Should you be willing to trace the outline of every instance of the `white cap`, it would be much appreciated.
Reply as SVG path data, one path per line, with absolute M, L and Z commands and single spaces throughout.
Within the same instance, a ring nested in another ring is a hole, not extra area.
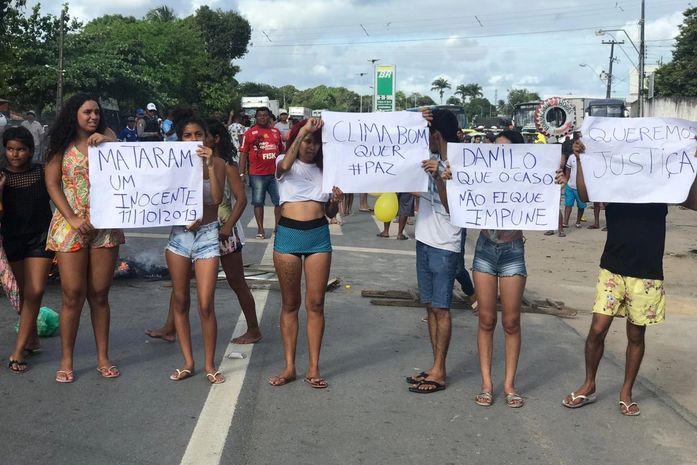
M 147 110 L 150 111 L 156 111 L 157 109 L 156 105 L 153 103 L 148 103 L 146 107 Z

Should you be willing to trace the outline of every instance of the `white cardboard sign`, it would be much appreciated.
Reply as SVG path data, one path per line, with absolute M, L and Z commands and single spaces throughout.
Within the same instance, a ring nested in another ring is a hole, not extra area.
M 561 146 L 557 144 L 464 144 L 448 143 L 448 158 L 453 177 L 447 184 L 447 191 L 451 222 L 457 226 L 474 229 L 509 230 L 548 230 L 557 228 L 561 190 L 555 179 L 555 173 L 560 168 Z
M 426 121 L 419 112 L 407 112 L 347 113 L 326 111 L 321 114 L 324 125 L 322 131 L 324 165 L 323 170 L 323 192 L 331 192 L 333 185 L 348 193 L 387 192 L 425 192 L 428 187 L 428 176 L 421 167 L 421 161 L 429 159 L 429 132 Z
M 611 118 L 587 117 L 581 130 L 586 150 L 581 156 L 584 179 L 590 200 L 602 202 L 651 203 L 681 203 L 686 199 L 697 172 L 697 160 L 694 156 L 697 145 L 697 123 L 686 120 L 666 118 Z
M 112 142 L 89 148 L 90 208 L 90 221 L 95 228 L 142 228 L 164 226 L 187 225 L 202 217 L 203 206 L 202 197 L 202 159 L 195 154 L 200 142 Z

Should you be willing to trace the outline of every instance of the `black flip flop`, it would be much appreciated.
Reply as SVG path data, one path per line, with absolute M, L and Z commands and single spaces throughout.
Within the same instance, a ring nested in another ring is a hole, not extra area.
M 424 371 L 423 371 L 414 377 L 410 376 L 406 377 L 406 380 L 407 384 L 417 384 L 421 382 L 426 378 L 428 377 L 428 373 Z
M 416 385 L 409 388 L 409 391 L 414 393 L 427 394 L 434 393 L 440 391 L 447 389 L 446 388 L 445 384 L 442 384 L 435 381 L 423 380 Z M 434 386 L 434 389 L 419 389 L 420 385 L 425 385 Z

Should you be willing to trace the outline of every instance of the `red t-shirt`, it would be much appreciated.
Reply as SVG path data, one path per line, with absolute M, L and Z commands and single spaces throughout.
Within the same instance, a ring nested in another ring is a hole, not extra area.
M 265 128 L 255 125 L 245 132 L 242 145 L 240 152 L 248 153 L 249 167 L 249 175 L 271 175 L 275 174 L 276 168 L 276 157 L 284 151 L 281 132 L 277 129 L 273 127 Z

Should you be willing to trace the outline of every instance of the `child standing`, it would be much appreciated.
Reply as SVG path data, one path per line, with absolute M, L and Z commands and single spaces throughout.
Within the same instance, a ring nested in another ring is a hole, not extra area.
M 25 349 L 32 352 L 38 350 L 38 339 L 36 331 L 36 321 L 54 253 L 46 250 L 47 235 L 52 215 L 50 205 L 50 200 L 45 184 L 42 165 L 33 163 L 34 141 L 31 133 L 25 127 L 15 127 L 7 130 L 3 135 L 3 145 L 6 151 L 7 165 L 2 171 L 3 187 L 0 198 L 3 204 L 3 220 L 0 231 L 4 239 L 4 246 L 9 264 L 16 279 L 20 298 L 20 326 L 16 341 L 14 352 L 10 355 L 8 367 L 14 373 L 23 373 L 29 368 L 24 358 Z

